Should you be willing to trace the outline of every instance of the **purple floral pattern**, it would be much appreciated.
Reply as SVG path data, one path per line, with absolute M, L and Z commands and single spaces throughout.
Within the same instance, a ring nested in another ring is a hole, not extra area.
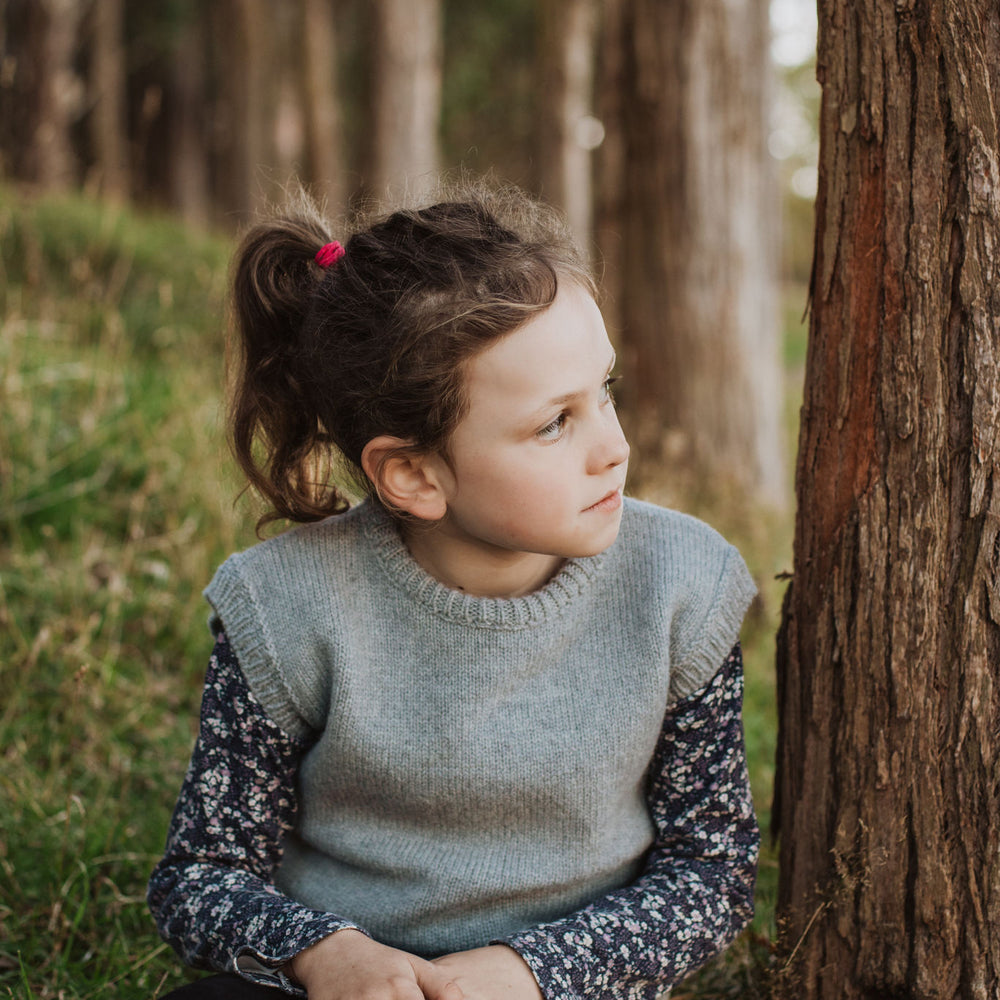
M 648 801 L 658 836 L 639 880 L 564 918 L 517 934 L 504 940 L 528 961 L 547 999 L 651 1000 L 726 946 L 751 917 L 758 837 L 746 769 L 741 718 L 742 660 L 738 644 L 716 676 L 702 689 L 674 704 L 667 713 L 649 774 Z M 247 978 L 298 992 L 277 970 L 297 952 L 337 929 L 357 926 L 334 915 L 310 909 L 279 893 L 272 884 L 284 833 L 294 827 L 297 810 L 294 775 L 309 743 L 289 736 L 269 719 L 250 689 L 223 632 L 217 638 L 205 682 L 200 733 L 172 821 L 165 855 L 151 876 L 148 900 L 161 933 L 190 965 L 239 972 Z

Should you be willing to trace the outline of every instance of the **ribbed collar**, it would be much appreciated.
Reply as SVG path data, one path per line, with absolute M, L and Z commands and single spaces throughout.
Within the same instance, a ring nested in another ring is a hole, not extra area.
M 439 617 L 474 627 L 510 630 L 530 627 L 550 620 L 557 616 L 589 587 L 598 574 L 603 560 L 603 555 L 568 560 L 554 577 L 542 588 L 524 596 L 505 598 L 473 596 L 448 587 L 427 573 L 411 555 L 391 517 L 376 503 L 367 501 L 356 511 L 381 565 L 392 580 Z

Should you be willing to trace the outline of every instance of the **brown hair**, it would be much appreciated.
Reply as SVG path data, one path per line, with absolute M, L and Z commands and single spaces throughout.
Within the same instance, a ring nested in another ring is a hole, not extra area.
M 233 452 L 251 484 L 273 508 L 258 524 L 281 518 L 306 523 L 345 511 L 350 504 L 332 481 L 331 469 L 341 465 L 365 494 L 375 493 L 361 469 L 362 449 L 381 433 L 399 437 L 421 452 L 447 454 L 448 438 L 466 411 L 464 365 L 471 357 L 552 304 L 561 276 L 594 292 L 592 276 L 556 213 L 516 190 L 468 195 L 420 209 L 394 212 L 359 228 L 345 243 L 346 255 L 325 271 L 314 261 L 318 249 L 332 239 L 328 225 L 308 206 L 252 228 L 236 253 L 233 285 L 235 368 L 228 417 Z

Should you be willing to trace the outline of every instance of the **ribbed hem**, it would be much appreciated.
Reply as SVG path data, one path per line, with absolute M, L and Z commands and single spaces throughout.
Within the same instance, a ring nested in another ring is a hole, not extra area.
M 601 555 L 568 560 L 552 580 L 539 590 L 521 597 L 503 598 L 473 596 L 448 587 L 427 573 L 411 555 L 392 519 L 374 503 L 366 502 L 364 512 L 363 527 L 371 542 L 381 565 L 392 579 L 435 615 L 464 625 L 502 630 L 515 630 L 533 626 L 556 617 L 587 588 L 599 573 L 602 562 Z
M 238 566 L 238 557 L 233 556 L 221 565 L 203 594 L 214 610 L 208 622 L 215 635 L 224 630 L 244 674 L 254 694 L 264 707 L 270 719 L 289 735 L 301 739 L 309 734 L 309 728 L 295 709 L 291 692 L 284 683 L 281 670 L 276 668 L 278 658 L 268 642 L 268 635 L 262 623 L 265 619 L 250 588 L 244 580 Z M 221 618 L 219 608 L 227 608 L 225 620 Z
M 302 922 L 295 935 L 288 938 L 278 953 L 265 951 L 248 945 L 244 946 L 232 961 L 231 970 L 248 981 L 278 988 L 289 994 L 306 997 L 305 989 L 288 978 L 282 969 L 302 950 L 341 930 L 352 929 L 368 933 L 354 923 L 332 915 L 309 910 L 304 907 L 297 907 L 302 910 Z
M 750 602 L 757 592 L 757 588 L 742 558 L 734 547 L 730 547 L 717 582 L 715 592 L 701 631 L 702 638 L 686 658 L 684 663 L 676 665 L 671 672 L 670 697 L 672 702 L 693 693 L 710 680 L 718 671 L 738 639 L 742 622 Z

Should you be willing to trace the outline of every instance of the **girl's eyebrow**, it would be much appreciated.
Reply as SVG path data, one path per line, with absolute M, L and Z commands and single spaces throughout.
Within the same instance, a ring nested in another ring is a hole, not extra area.
M 585 395 L 589 391 L 585 389 L 581 389 L 566 393 L 551 399 L 537 408 L 527 422 L 542 418 L 549 410 L 555 407 L 564 405 Z M 610 374 L 616 364 L 617 358 L 616 353 L 612 350 L 610 363 L 607 368 L 605 377 Z

